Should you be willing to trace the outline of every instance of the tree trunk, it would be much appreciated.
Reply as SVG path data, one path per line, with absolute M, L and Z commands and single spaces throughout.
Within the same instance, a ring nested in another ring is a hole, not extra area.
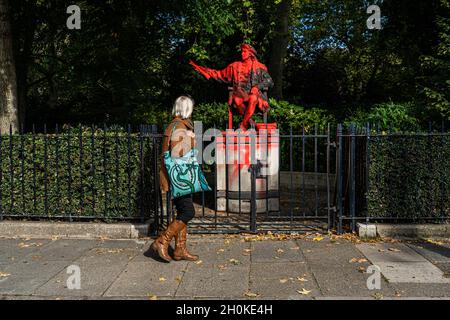
M 10 18 L 9 13 L 8 0 L 0 0 L 0 133 L 7 133 L 11 125 L 13 132 L 17 132 L 18 128 L 17 90 L 15 66 L 13 57 L 12 36 L 9 18 Z
M 275 31 L 271 43 L 271 49 L 270 60 L 268 66 L 269 70 L 274 82 L 274 86 L 271 91 L 271 96 L 277 99 L 283 99 L 283 94 L 282 90 L 283 86 L 283 76 L 284 62 L 287 52 L 287 48 L 289 41 L 289 17 L 291 9 L 291 0 L 283 0 L 278 5 L 276 15 L 277 17 Z
M 28 85 L 28 76 L 35 33 L 37 25 L 37 5 L 35 1 L 23 1 L 11 3 L 11 10 L 13 13 L 14 6 L 19 7 L 20 14 L 11 21 L 11 25 L 14 44 L 14 58 L 16 66 L 17 90 L 19 124 L 23 124 L 26 131 L 26 116 Z

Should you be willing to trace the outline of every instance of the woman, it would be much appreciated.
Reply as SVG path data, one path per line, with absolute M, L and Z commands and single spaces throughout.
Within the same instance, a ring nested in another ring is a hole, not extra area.
M 173 199 L 177 214 L 176 218 L 172 221 L 164 232 L 155 240 L 151 246 L 152 250 L 157 251 L 160 257 L 167 262 L 171 262 L 172 258 L 168 253 L 168 248 L 172 239 L 175 238 L 175 249 L 173 259 L 178 261 L 183 260 L 194 261 L 198 260 L 198 256 L 189 253 L 186 246 L 187 230 L 187 224 L 195 216 L 195 211 L 191 197 L 191 194 Z M 192 98 L 188 96 L 180 96 L 175 101 L 172 112 L 173 119 L 166 129 L 164 133 L 162 144 L 162 154 L 170 149 L 172 157 L 181 157 L 191 150 L 195 145 L 195 136 L 193 130 L 193 125 L 190 119 L 193 110 L 194 102 Z M 169 196 L 169 178 L 165 167 L 163 161 L 161 161 L 160 176 L 160 187 L 162 192 Z

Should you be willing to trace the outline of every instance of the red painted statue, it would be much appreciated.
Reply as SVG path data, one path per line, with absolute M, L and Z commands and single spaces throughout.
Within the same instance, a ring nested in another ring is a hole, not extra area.
M 239 127 L 243 130 L 247 130 L 250 125 L 255 125 L 251 118 L 257 107 L 265 114 L 269 108 L 267 93 L 268 89 L 273 86 L 273 81 L 269 74 L 266 66 L 258 61 L 256 50 L 250 45 L 244 43 L 241 47 L 242 60 L 231 63 L 224 70 L 216 70 L 200 66 L 191 61 L 189 61 L 196 71 L 208 79 L 212 78 L 223 83 L 232 84 L 229 88 L 230 92 L 228 101 L 229 107 L 229 128 L 232 129 L 232 113 L 231 108 L 233 104 L 244 118 Z

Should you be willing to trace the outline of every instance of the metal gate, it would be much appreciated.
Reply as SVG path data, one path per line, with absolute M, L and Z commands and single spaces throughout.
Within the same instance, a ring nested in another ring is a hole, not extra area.
M 217 179 L 217 163 L 212 164 L 202 163 L 203 170 L 213 191 L 197 193 L 192 196 L 197 215 L 190 223 L 191 233 L 221 233 L 260 232 L 270 231 L 277 232 L 322 232 L 335 228 L 336 216 L 336 156 L 336 143 L 331 126 L 322 127 L 316 125 L 312 127 L 289 128 L 279 134 L 279 155 L 278 186 L 277 190 L 269 190 L 268 183 L 265 183 L 266 188 L 256 190 L 256 186 L 268 177 L 261 174 L 261 166 L 258 161 L 248 166 L 248 175 L 250 179 L 250 189 L 244 190 L 241 175 L 247 175 L 239 170 L 239 189 L 232 191 L 228 190 L 229 183 L 228 172 L 226 176 L 226 191 L 218 190 Z M 176 213 L 170 200 L 164 195 L 159 195 L 162 204 L 155 224 L 156 228 L 164 227 L 175 217 Z M 269 200 L 278 199 L 278 206 L 270 205 Z M 218 201 L 225 201 L 222 206 Z M 237 157 L 242 154 L 239 150 Z M 204 144 L 203 149 L 208 146 Z

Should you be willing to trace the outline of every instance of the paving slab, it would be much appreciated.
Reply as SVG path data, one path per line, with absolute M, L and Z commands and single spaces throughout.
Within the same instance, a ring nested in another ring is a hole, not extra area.
M 313 276 L 308 270 L 307 265 L 303 262 L 273 262 L 271 263 L 256 263 L 252 264 L 250 274 L 250 291 L 260 294 L 260 298 L 269 297 L 278 297 L 278 299 L 288 299 L 292 300 L 305 299 L 310 299 L 311 297 L 320 295 L 320 291 Z
M 123 248 L 134 249 L 138 250 L 142 249 L 147 242 L 146 241 L 138 240 L 96 240 L 95 243 L 95 247 L 102 248 Z
M 388 263 L 391 262 L 427 262 L 427 259 L 426 259 L 414 250 L 409 247 L 405 244 L 401 243 L 362 243 L 355 246 L 371 261 L 375 264 L 382 262 Z
M 236 297 L 244 297 L 244 293 L 248 291 L 249 287 L 249 279 L 250 265 L 230 265 L 226 266 L 214 264 L 215 265 L 189 263 L 181 283 L 176 294 L 176 297 L 181 296 L 204 297 L 215 297 L 226 296 L 235 298 Z
M 26 259 L 30 259 L 30 257 L 34 259 L 38 259 L 44 261 L 71 261 L 75 260 L 90 250 L 96 245 L 96 241 L 90 240 L 77 240 L 76 246 L 72 240 L 57 240 L 50 242 L 46 245 L 41 248 L 37 251 L 30 253 L 23 258 Z
M 380 268 L 383 275 L 390 283 L 448 283 L 450 279 L 445 278 L 443 272 L 424 257 L 417 252 L 406 245 L 401 243 L 377 243 L 375 244 L 358 244 L 357 247 L 372 263 Z
M 136 253 L 134 250 L 125 248 L 117 248 L 114 246 L 110 248 L 94 248 L 78 259 L 72 262 L 72 264 L 80 267 L 81 277 L 81 289 L 68 289 L 66 285 L 67 279 L 70 276 L 65 269 L 34 293 L 38 295 L 77 296 L 101 296 L 108 289 L 121 273 Z
M 445 277 L 443 272 L 438 267 L 427 261 L 428 262 L 375 262 L 373 263 L 380 267 L 382 273 L 390 283 L 419 283 L 423 284 L 430 283 L 446 283 L 450 284 L 450 279 Z
M 387 282 L 381 277 L 381 290 L 369 290 L 367 286 L 367 280 L 370 274 L 366 273 L 367 267 L 371 265 L 355 247 L 352 243 L 345 241 L 341 241 L 337 243 L 323 243 L 320 241 L 312 241 L 299 240 L 298 243 L 306 259 L 307 265 L 318 285 L 322 295 L 327 296 L 371 297 L 377 293 L 385 295 L 393 295 L 394 292 Z
M 418 299 L 439 297 L 437 298 L 450 298 L 450 286 L 448 283 L 444 284 L 442 283 L 438 284 L 420 283 L 395 283 L 391 285 L 395 288 L 395 289 L 398 294 L 397 296 L 404 298 L 411 297 L 419 297 Z
M 3 264 L 13 263 L 19 261 L 25 257 L 29 255 L 35 254 L 48 244 L 50 243 L 50 240 L 32 239 L 34 240 L 14 239 L 0 239 L 0 265 Z
M 252 263 L 267 262 L 304 262 L 305 260 L 302 254 L 298 245 L 295 241 L 255 241 L 251 243 L 251 251 Z
M 444 277 L 449 278 L 450 278 L 450 264 L 449 262 L 445 262 L 443 263 L 439 262 L 435 264 L 444 274 Z
M 8 276 L 0 278 L 0 294 L 13 294 L 28 295 L 33 293 L 38 288 L 46 283 L 67 266 L 67 262 L 63 261 L 53 261 L 49 262 L 43 261 L 22 261 L 16 263 L 0 266 L 0 272 L 4 274 L 9 274 Z
M 423 242 L 418 243 L 409 243 L 406 245 L 430 261 L 434 263 L 443 262 L 450 263 L 450 248 L 449 244 L 444 244 L 440 245 L 431 243 Z
M 187 266 L 187 262 L 182 261 L 166 264 L 150 261 L 144 262 L 130 262 L 116 280 L 106 292 L 105 296 L 109 297 L 118 296 L 150 296 L 154 295 L 158 296 L 174 296 L 182 279 Z

